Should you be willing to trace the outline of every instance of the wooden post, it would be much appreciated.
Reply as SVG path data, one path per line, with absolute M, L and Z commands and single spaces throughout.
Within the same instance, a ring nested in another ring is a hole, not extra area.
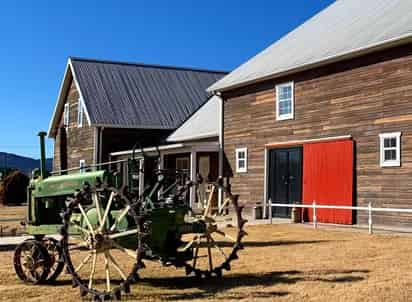
M 270 224 L 272 224 L 272 203 L 271 199 L 268 200 L 268 204 L 269 218 Z
M 369 233 L 370 235 L 373 234 L 373 230 L 372 213 L 372 206 L 371 202 L 369 202 L 368 207 L 368 215 L 369 213 L 368 217 Z
M 316 207 L 316 201 L 314 200 L 312 204 L 313 212 L 313 225 L 316 230 L 317 227 L 317 222 Z
M 190 156 L 190 180 L 196 182 L 197 166 L 197 152 L 194 150 L 192 150 Z M 196 199 L 196 188 L 197 187 L 193 186 L 190 189 L 190 207 L 192 207 L 193 209 Z
M 219 144 L 218 163 L 219 181 L 222 181 L 222 185 L 223 185 L 224 169 L 224 117 L 224 105 L 223 100 L 220 96 L 219 99 Z M 221 187 L 219 187 L 218 192 L 218 205 L 219 209 L 221 208 L 224 198 L 224 192 Z

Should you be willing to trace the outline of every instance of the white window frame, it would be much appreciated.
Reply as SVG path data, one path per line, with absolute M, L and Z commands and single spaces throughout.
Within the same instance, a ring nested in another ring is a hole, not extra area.
M 69 103 L 65 103 L 64 107 L 63 116 L 63 123 L 64 127 L 68 127 L 70 120 L 70 108 Z
M 290 82 L 284 83 L 276 85 L 276 120 L 281 121 L 281 120 L 285 120 L 294 119 L 294 82 L 292 81 Z M 284 114 L 280 115 L 279 110 L 279 105 L 280 101 L 279 98 L 280 94 L 279 92 L 280 88 L 284 87 L 286 86 L 291 86 L 291 112 L 287 114 Z
M 86 172 L 86 161 L 83 159 L 82 158 L 79 162 L 79 169 L 80 173 L 82 173 Z
M 383 167 L 397 167 L 401 166 L 401 132 L 394 132 L 392 133 L 383 133 L 379 134 L 380 142 L 380 166 Z M 389 150 L 387 149 L 395 149 L 396 151 L 396 159 L 394 160 L 385 160 L 385 150 Z M 388 138 L 396 138 L 396 147 L 384 147 L 384 140 Z
M 82 127 L 83 125 L 83 114 L 84 116 L 83 104 L 81 98 L 78 99 L 77 114 L 77 125 L 78 127 Z
M 245 147 L 241 148 L 236 148 L 235 152 L 236 162 L 236 172 L 239 173 L 246 173 L 247 171 L 247 165 L 248 159 L 247 148 Z M 243 158 L 239 158 L 239 154 L 243 152 L 245 155 L 245 157 Z M 240 161 L 244 161 L 244 167 L 240 167 L 239 163 Z

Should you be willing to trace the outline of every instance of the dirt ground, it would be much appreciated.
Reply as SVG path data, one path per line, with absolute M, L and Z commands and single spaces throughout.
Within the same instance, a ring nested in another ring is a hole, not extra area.
M 28 206 L 1 206 L 0 204 L 0 226 L 3 230 L 4 234 L 9 232 L 13 229 L 17 229 L 17 233 L 21 233 L 24 232 L 24 228 L 20 223 L 21 219 L 25 217 L 26 217 L 27 207 Z M 13 221 L 8 221 L 11 220 Z
M 306 226 L 298 225 L 264 225 L 247 227 L 245 250 L 241 251 L 239 260 L 233 262 L 232 271 L 225 274 L 223 279 L 219 280 L 199 282 L 190 277 L 186 277 L 183 270 L 177 270 L 171 267 L 165 268 L 156 263 L 146 263 L 147 268 L 142 271 L 142 281 L 132 287 L 132 294 L 127 297 L 128 301 L 204 301 L 208 300 L 231 301 L 239 300 L 246 301 L 410 301 L 412 297 L 412 264 L 410 260 L 412 253 L 412 237 L 408 235 L 383 234 L 370 236 L 363 231 L 343 230 L 314 230 Z M 68 276 L 63 274 L 55 285 L 31 286 L 22 284 L 17 278 L 12 267 L 12 251 L 2 251 L 0 255 L 0 301 L 80 301 L 78 290 L 72 288 Z

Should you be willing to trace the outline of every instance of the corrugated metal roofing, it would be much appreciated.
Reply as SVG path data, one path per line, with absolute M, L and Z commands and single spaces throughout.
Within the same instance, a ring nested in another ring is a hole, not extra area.
M 175 129 L 191 114 L 209 98 L 205 89 L 227 73 L 221 72 L 184 68 L 94 60 L 75 58 L 70 58 L 74 75 L 80 90 L 91 124 L 109 127 L 166 129 Z
M 338 0 L 297 28 L 239 67 L 210 87 L 208 91 L 220 91 L 252 83 L 262 79 L 275 77 L 298 70 L 306 69 L 322 62 L 326 63 L 334 59 L 343 59 L 347 55 L 356 53 L 360 54 L 362 50 L 370 49 L 396 41 L 411 41 L 412 35 L 412 0 Z
M 194 140 L 199 139 L 213 137 L 217 137 L 219 134 L 219 106 L 221 98 L 217 96 L 213 96 L 201 107 L 167 138 L 167 142 L 174 142 Z

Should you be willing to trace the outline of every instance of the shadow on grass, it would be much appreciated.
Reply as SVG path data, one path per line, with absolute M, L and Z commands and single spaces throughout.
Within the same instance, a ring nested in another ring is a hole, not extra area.
M 278 296 L 285 296 L 290 293 L 283 291 L 272 291 L 250 290 L 231 292 L 229 290 L 241 287 L 266 287 L 278 284 L 294 284 L 298 282 L 317 282 L 340 283 L 358 282 L 364 280 L 369 272 L 368 270 L 334 270 L 312 271 L 300 271 L 293 270 L 289 271 L 283 271 L 258 274 L 235 274 L 226 276 L 222 279 L 201 280 L 191 277 L 144 278 L 141 282 L 145 283 L 157 288 L 175 289 L 180 290 L 196 289 L 198 291 L 190 293 L 174 294 L 162 294 L 162 299 L 169 300 L 182 300 L 199 299 L 203 298 L 208 299 L 233 299 L 256 298 L 272 298 Z M 216 297 L 216 294 L 227 291 L 224 296 Z
M 312 244 L 325 243 L 334 242 L 330 240 L 277 240 L 275 241 L 244 241 L 243 244 L 246 247 L 262 247 L 281 246 L 297 245 Z
M 285 246 L 295 245 L 314 244 L 321 244 L 323 243 L 336 242 L 332 240 L 277 240 L 275 241 L 244 241 L 242 242 L 243 246 L 248 247 L 264 247 Z M 225 241 L 215 240 L 216 243 L 221 247 L 232 247 L 234 243 Z M 204 244 L 200 244 L 200 247 L 207 247 L 206 243 L 202 243 Z
M 14 244 L 7 244 L 5 245 L 0 245 L 0 252 L 5 252 L 12 251 L 18 246 Z
M 358 282 L 366 279 L 370 270 L 355 269 L 351 270 L 322 270 L 300 271 L 295 270 L 285 271 L 280 271 L 257 274 L 252 273 L 244 274 L 234 274 L 225 276 L 221 279 L 207 279 L 200 280 L 194 277 L 174 277 L 144 278 L 137 283 L 155 288 L 149 291 L 133 290 L 131 294 L 126 295 L 126 300 L 139 300 L 145 297 L 150 297 L 163 300 L 174 301 L 178 300 L 211 299 L 216 300 L 252 299 L 261 298 L 272 299 L 289 295 L 288 291 L 280 291 L 262 290 L 262 288 L 278 285 L 291 285 L 300 282 L 312 282 L 345 283 Z M 66 286 L 72 284 L 71 280 L 58 280 L 50 285 L 57 286 Z M 234 289 L 248 287 L 242 290 L 232 291 Z

